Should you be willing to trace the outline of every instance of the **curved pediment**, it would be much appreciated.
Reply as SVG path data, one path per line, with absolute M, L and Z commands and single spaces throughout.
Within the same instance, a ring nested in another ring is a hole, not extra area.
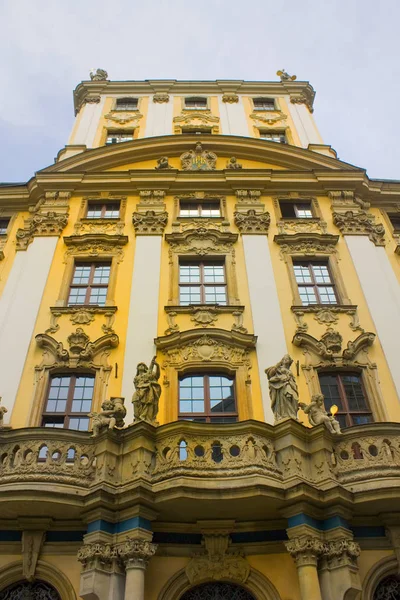
M 174 173 L 176 169 L 181 170 L 182 166 L 180 156 L 193 150 L 200 140 L 207 151 L 216 155 L 215 170 L 224 170 L 232 156 L 236 157 L 238 162 L 243 164 L 243 169 L 267 169 L 304 171 L 323 170 L 334 170 L 359 171 L 359 168 L 326 155 L 293 146 L 246 137 L 219 135 L 206 136 L 190 135 L 172 135 L 140 139 L 85 151 L 63 160 L 41 171 L 41 173 L 89 173 L 109 171 L 128 171 L 137 169 L 154 170 L 157 166 L 157 160 L 163 156 L 168 157 L 171 169 L 158 170 L 160 174 Z M 229 171 L 240 175 L 242 169 Z

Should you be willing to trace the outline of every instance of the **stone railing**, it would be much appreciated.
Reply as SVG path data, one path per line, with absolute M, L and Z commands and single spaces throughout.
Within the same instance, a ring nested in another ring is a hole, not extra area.
M 0 435 L 0 483 L 33 481 L 38 482 L 54 482 L 89 487 L 94 479 L 96 469 L 94 447 L 88 439 L 88 435 L 75 432 L 61 431 L 57 429 L 46 429 L 30 429 L 10 431 Z

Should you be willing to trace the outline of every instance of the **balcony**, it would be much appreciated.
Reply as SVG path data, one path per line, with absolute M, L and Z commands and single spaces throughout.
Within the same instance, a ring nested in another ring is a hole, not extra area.
M 274 427 L 264 423 L 252 421 L 221 425 L 180 421 L 156 428 L 142 422 L 121 431 L 105 432 L 93 440 L 89 433 L 55 429 L 31 428 L 16 430 L 3 430 L 0 434 L 0 500 L 3 512 L 11 518 L 28 513 L 36 514 L 40 503 L 40 510 L 56 519 L 69 506 L 69 516 L 79 516 L 82 510 L 94 504 L 101 506 L 106 494 L 111 494 L 121 509 L 130 506 L 134 497 L 156 509 L 162 519 L 174 519 L 183 508 L 190 519 L 207 518 L 210 500 L 226 518 L 237 517 L 239 512 L 242 519 L 280 518 L 284 508 L 298 501 L 311 502 L 322 509 L 327 503 L 344 502 L 348 509 L 354 504 L 369 512 L 388 510 L 400 497 L 400 423 L 378 423 L 349 428 L 340 436 L 333 436 L 321 426 L 311 429 L 289 419 Z M 188 505 L 187 498 L 205 501 Z

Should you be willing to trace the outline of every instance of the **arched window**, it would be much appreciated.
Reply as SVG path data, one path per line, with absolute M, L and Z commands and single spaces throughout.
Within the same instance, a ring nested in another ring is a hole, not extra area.
M 236 405 L 234 379 L 225 375 L 218 373 L 210 373 L 208 374 L 199 374 L 182 377 L 179 381 L 179 418 L 199 422 L 229 423 L 237 421 L 237 409 Z
M 37 581 L 32 583 L 26 582 L 20 582 L 16 584 L 13 584 L 0 592 L 0 600 L 61 600 L 60 596 L 53 586 L 42 581 Z
M 396 575 L 392 575 L 382 580 L 378 585 L 374 593 L 373 600 L 400 600 L 400 577 Z
M 188 591 L 182 596 L 180 600 L 255 600 L 253 595 L 243 588 L 235 584 L 220 582 L 201 584 Z

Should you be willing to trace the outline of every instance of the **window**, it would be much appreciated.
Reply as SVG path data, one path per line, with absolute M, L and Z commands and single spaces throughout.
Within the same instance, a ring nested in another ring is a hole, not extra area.
M 206 375 L 196 375 L 186 376 L 180 379 L 179 384 L 179 418 L 201 422 L 228 423 L 237 421 L 237 415 L 234 386 L 234 380 L 224 375 L 211 373 Z
M 254 110 L 261 111 L 274 111 L 275 109 L 275 103 L 274 99 L 266 98 L 254 98 L 253 100 Z
M 181 596 L 181 600 L 255 600 L 255 597 L 248 591 L 238 585 L 227 582 L 214 582 L 202 584 L 191 589 Z
M 400 213 L 398 214 L 388 214 L 388 216 L 395 232 L 400 232 Z
M 106 302 L 111 265 L 110 263 L 76 263 L 69 293 L 68 305 L 93 305 L 104 306 Z
M 120 202 L 105 203 L 89 202 L 86 215 L 86 218 L 91 219 L 118 219 L 120 215 Z
M 184 103 L 185 101 L 185 109 L 207 109 L 208 105 L 207 104 L 207 98 L 199 97 L 191 97 L 189 98 L 185 98 Z
M 293 262 L 294 273 L 301 301 L 303 305 L 318 304 L 337 304 L 338 302 L 334 284 L 330 274 L 327 262 L 319 261 L 311 262 Z
M 125 97 L 127 98 L 120 98 L 116 100 L 115 110 L 126 111 L 130 111 L 139 109 L 138 108 L 138 100 L 139 99 L 135 98 Z
M 205 262 L 203 263 L 181 263 L 179 266 L 179 297 L 180 305 L 205 304 L 216 304 L 227 305 L 227 300 L 225 270 L 223 262 Z
M 124 142 L 131 141 L 134 139 L 133 135 L 133 131 L 120 131 L 116 132 L 108 131 L 107 137 L 106 144 L 114 144 Z
M 287 142 L 285 132 L 279 131 L 260 131 L 260 138 L 269 141 L 286 144 Z
M 191 135 L 196 134 L 212 134 L 212 132 L 211 128 L 195 128 L 186 127 L 182 128 L 182 134 L 189 134 Z
M 179 217 L 195 217 L 212 218 L 221 217 L 220 203 L 218 200 L 214 201 L 205 201 L 197 202 L 199 201 L 190 202 L 180 200 L 180 208 Z
M 4 218 L 0 219 L 0 235 L 6 235 L 10 220 L 10 218 Z
M 308 219 L 313 218 L 313 215 L 311 202 L 301 202 L 283 201 L 279 201 L 282 218 L 299 219 Z
M 63 374 L 54 376 L 50 379 L 50 385 L 42 420 L 42 426 L 47 427 L 72 429 L 84 431 L 88 431 L 89 421 L 88 413 L 91 411 L 95 379 L 94 375 L 74 374 Z
M 321 391 L 325 398 L 325 407 L 328 412 L 333 403 L 337 405 L 339 410 L 336 417 L 342 427 L 348 427 L 354 425 L 359 425 L 372 422 L 373 420 L 372 414 L 367 402 L 360 374 L 351 372 L 332 373 L 320 372 L 319 377 Z

